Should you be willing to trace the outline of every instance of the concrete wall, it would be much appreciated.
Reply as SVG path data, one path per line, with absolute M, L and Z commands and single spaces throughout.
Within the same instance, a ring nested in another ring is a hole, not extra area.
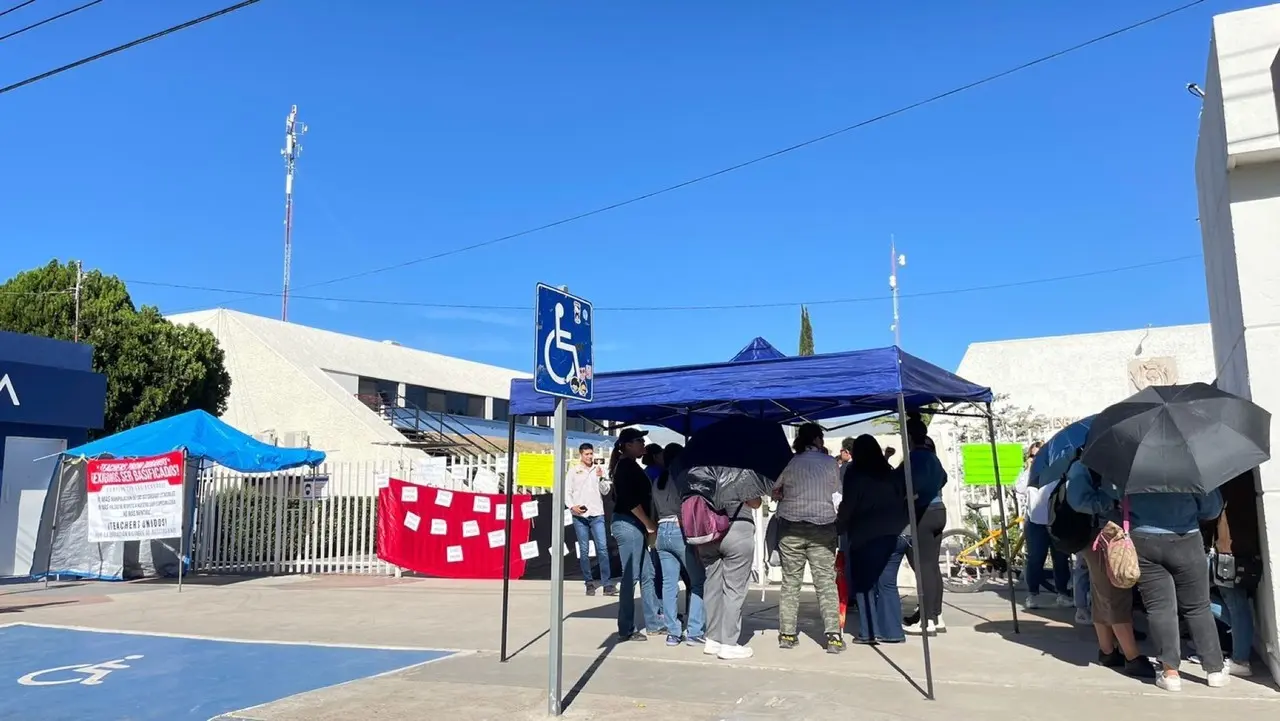
M 1221 15 L 1214 18 L 1195 166 L 1216 370 L 1221 386 L 1276 412 L 1280 405 L 1280 285 L 1280 243 L 1276 243 L 1280 220 L 1280 134 L 1275 89 L 1280 49 L 1280 4 Z M 1277 599 L 1280 595 L 1280 520 L 1268 525 L 1267 519 L 1280 519 L 1280 467 L 1271 461 L 1260 468 L 1258 490 L 1265 570 L 1256 605 L 1258 620 L 1255 647 L 1265 655 L 1274 677 L 1280 674 L 1280 642 L 1277 638 Z M 1279 449 L 1280 426 L 1273 425 L 1271 447 Z

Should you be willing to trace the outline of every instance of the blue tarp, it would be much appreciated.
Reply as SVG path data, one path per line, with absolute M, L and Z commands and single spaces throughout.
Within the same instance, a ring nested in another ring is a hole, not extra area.
M 731 362 L 785 358 L 785 354 L 779 351 L 766 340 L 761 337 L 756 337 L 745 347 L 736 354 L 731 360 Z
M 746 415 L 779 422 L 835 418 L 896 409 L 898 393 L 903 392 L 908 409 L 923 407 L 934 403 L 991 402 L 991 389 L 973 383 L 893 347 L 800 357 L 689 366 L 600 374 L 595 377 L 594 402 L 567 401 L 568 415 L 604 422 L 658 425 L 686 434 L 728 415 Z M 531 380 L 521 379 L 512 381 L 510 413 L 521 415 L 550 415 L 554 409 L 554 398 L 534 392 Z
M 117 458 L 151 456 L 185 448 L 189 457 L 204 459 L 233 470 L 248 473 L 269 472 L 323 463 L 325 456 L 324 452 L 303 448 L 282 448 L 261 442 L 203 411 L 196 410 L 147 424 L 65 451 L 64 455 L 74 457 L 95 457 L 107 455 Z

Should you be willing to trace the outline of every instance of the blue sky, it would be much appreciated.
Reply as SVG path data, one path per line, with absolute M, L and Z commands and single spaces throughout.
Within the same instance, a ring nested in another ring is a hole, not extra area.
M 265 0 L 257 6 L 0 97 L 0 137 L 6 138 L 0 189 L 5 241 L 0 273 L 5 276 L 60 256 L 133 280 L 276 292 L 280 287 L 284 117 L 295 102 L 310 127 L 296 185 L 294 288 L 471 245 L 654 190 L 862 120 L 1172 8 L 1179 0 L 871 3 L 688 2 L 608 3 Z M 900 279 L 904 294 L 1026 281 L 1199 254 L 1193 164 L 1199 104 L 1182 86 L 1203 80 L 1212 14 L 1249 6 L 1242 2 L 1209 2 L 1169 19 L 966 93 L 707 182 L 551 230 L 401 269 L 297 292 L 308 295 L 486 306 L 528 306 L 536 281 L 565 284 L 597 305 L 597 365 L 617 369 L 726 359 L 757 334 L 793 354 L 798 336 L 799 307 L 698 311 L 609 311 L 609 307 L 744 304 L 881 296 L 886 292 L 890 233 L 910 260 Z M 1194 259 L 1135 271 L 997 290 L 903 299 L 903 347 L 952 369 L 973 341 L 1207 321 L 1203 265 Z M 532 311 L 432 309 L 294 300 L 290 320 L 522 369 L 532 364 Z M 229 4 L 222 1 L 109 0 L 91 9 L 0 44 L 1 85 Z M 888 300 L 811 307 L 818 352 L 891 344 Z M 133 284 L 134 299 L 172 312 L 220 305 L 278 316 L 279 300 Z M 79 3 L 43 0 L 0 20 L 0 34 Z

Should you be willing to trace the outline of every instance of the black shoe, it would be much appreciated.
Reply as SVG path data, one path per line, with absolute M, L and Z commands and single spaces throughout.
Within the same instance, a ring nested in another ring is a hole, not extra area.
M 798 643 L 798 637 L 793 634 L 779 634 L 779 647 L 783 649 L 793 649 L 797 647 Z
M 858 645 L 877 645 L 877 639 L 863 638 L 855 636 L 852 639 L 852 643 Z
M 594 597 L 596 594 L 596 586 L 593 584 L 587 584 L 585 594 L 589 597 Z
M 620 643 L 625 642 L 638 642 L 647 641 L 648 639 L 647 634 L 637 631 L 628 636 L 620 634 L 619 635 L 618 639 Z
M 1140 656 L 1133 659 L 1126 659 L 1123 666 L 1125 674 L 1131 677 L 1143 679 L 1154 679 L 1156 676 L 1155 666 L 1144 656 Z
M 603 595 L 607 597 L 613 597 L 618 595 L 618 592 L 615 586 L 610 585 L 606 585 L 603 590 Z
M 1098 651 L 1097 663 L 1102 666 L 1108 668 L 1121 668 L 1125 666 L 1125 659 L 1122 653 L 1118 648 L 1109 653 Z
M 846 647 L 842 634 L 832 633 L 826 634 L 826 651 L 830 654 L 838 654 L 844 651 Z

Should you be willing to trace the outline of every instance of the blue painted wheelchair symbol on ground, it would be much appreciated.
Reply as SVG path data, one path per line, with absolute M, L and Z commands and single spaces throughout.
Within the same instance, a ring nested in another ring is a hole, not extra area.
M 0 629 L 0 719 L 39 721 L 204 721 L 294 695 L 450 657 L 451 651 L 386 649 L 244 642 L 16 625 Z
M 589 401 L 593 400 L 593 376 L 594 372 L 592 342 L 593 338 L 592 307 L 588 301 L 547 285 L 538 283 L 536 295 L 535 328 L 535 359 L 534 390 L 540 393 L 576 400 Z

